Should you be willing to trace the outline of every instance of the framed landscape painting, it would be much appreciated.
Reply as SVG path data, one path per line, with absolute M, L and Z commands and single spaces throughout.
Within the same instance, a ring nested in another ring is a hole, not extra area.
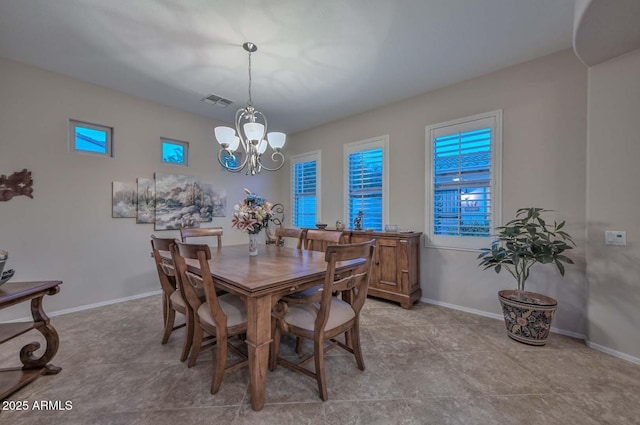
M 202 184 L 202 206 L 200 210 L 201 215 L 200 218 L 202 222 L 211 222 L 214 217 L 226 217 L 227 202 L 226 197 L 226 190 L 224 189 L 214 188 L 212 184 Z
M 155 230 L 162 230 L 179 229 L 182 227 L 197 227 L 200 221 L 200 211 L 202 192 L 200 182 L 198 177 L 179 174 L 174 174 L 155 172 L 155 179 Z
M 114 182 L 112 184 L 112 218 L 135 218 L 137 211 L 137 187 L 136 183 L 130 182 Z
M 137 178 L 137 223 L 155 223 L 155 183 L 154 179 L 146 178 Z

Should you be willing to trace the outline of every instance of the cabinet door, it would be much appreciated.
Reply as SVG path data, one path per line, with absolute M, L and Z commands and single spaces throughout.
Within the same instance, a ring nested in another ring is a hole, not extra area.
M 373 263 L 372 267 L 370 280 L 369 285 L 371 287 L 378 287 L 378 283 L 380 274 L 379 265 L 379 244 L 376 240 L 376 249 L 374 253 Z M 369 234 L 354 233 L 350 235 L 350 243 L 356 243 L 365 242 L 375 238 L 376 237 Z
M 377 278 L 375 284 L 376 287 L 392 292 L 401 293 L 401 280 L 399 268 L 398 253 L 398 241 L 394 239 L 387 239 L 381 238 L 377 240 L 376 258 Z

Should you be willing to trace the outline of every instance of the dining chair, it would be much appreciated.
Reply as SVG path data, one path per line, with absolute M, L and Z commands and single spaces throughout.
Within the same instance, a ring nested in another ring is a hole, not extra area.
M 303 244 L 304 249 L 324 252 L 328 245 L 337 244 L 341 243 L 343 232 L 339 231 L 323 230 L 309 229 L 305 232 Z
M 229 337 L 246 334 L 247 328 L 247 312 L 244 300 L 236 295 L 228 293 L 219 296 L 216 292 L 208 261 L 212 258 L 209 246 L 205 244 L 189 244 L 177 242 L 173 247 L 172 254 L 177 271 L 180 276 L 187 299 L 194 309 L 194 328 L 193 345 L 187 366 L 193 366 L 199 354 L 205 332 L 215 338 L 216 352 L 214 359 L 211 394 L 217 393 L 221 385 L 224 373 L 232 371 L 244 366 L 248 365 L 247 355 L 234 346 L 229 341 Z M 201 275 L 195 274 L 187 269 L 186 259 L 194 259 L 198 261 Z M 228 349 L 244 359 L 227 367 L 226 362 Z M 194 296 L 200 287 L 205 293 L 205 301 L 201 302 Z
M 187 325 L 187 335 L 184 342 L 181 357 L 181 361 L 186 360 L 191 344 L 191 339 L 189 336 L 189 327 L 188 322 L 189 308 L 179 288 L 174 264 L 167 260 L 162 259 L 159 251 L 171 251 L 172 246 L 178 241 L 172 238 L 159 238 L 151 234 L 151 240 L 152 252 L 155 262 L 162 290 L 162 304 L 164 328 L 164 334 L 162 340 L 162 344 L 166 344 L 173 330 Z M 184 314 L 186 323 L 174 327 L 176 312 Z
M 277 227 L 275 231 L 275 240 L 276 246 L 284 246 L 285 242 L 285 238 L 288 238 L 297 240 L 297 244 L 296 249 L 302 249 L 303 235 L 304 234 L 302 229 L 287 228 L 281 227 Z
M 359 329 L 360 313 L 366 298 L 371 272 L 373 254 L 375 247 L 375 240 L 352 244 L 334 245 L 327 247 L 325 258 L 327 267 L 322 291 L 317 292 L 314 296 L 288 302 L 280 301 L 273 310 L 272 334 L 273 338 L 270 355 L 270 370 L 276 370 L 277 363 L 316 379 L 320 397 L 325 402 L 328 398 L 324 362 L 325 352 L 338 346 L 353 354 L 360 370 L 365 369 L 360 342 Z M 314 351 L 312 355 L 296 363 L 279 357 L 281 335 L 282 331 L 290 333 L 297 337 L 314 340 Z M 352 272 L 336 276 L 336 265 L 339 261 L 365 259 L 365 263 Z M 312 361 L 316 367 L 313 371 L 303 366 Z M 334 338 L 345 333 L 345 343 L 340 342 Z M 341 299 L 334 295 L 336 291 L 343 294 Z
M 343 231 L 338 231 L 307 229 L 302 236 L 302 244 L 305 250 L 309 250 L 321 252 L 325 252 L 327 247 L 330 245 L 339 244 L 343 241 Z M 304 299 L 315 295 L 318 291 L 322 290 L 322 285 L 318 285 L 306 289 L 289 294 L 282 299 L 286 302 L 296 299 Z M 295 352 L 300 353 L 302 349 L 303 339 L 299 337 L 296 340 Z
M 211 227 L 209 228 L 180 228 L 181 239 L 182 243 L 187 242 L 187 238 L 202 237 L 217 237 L 217 245 L 218 247 L 222 246 L 223 227 Z

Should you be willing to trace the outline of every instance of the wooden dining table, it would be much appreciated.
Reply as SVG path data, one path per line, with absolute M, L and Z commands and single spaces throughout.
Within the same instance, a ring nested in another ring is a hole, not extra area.
M 324 253 L 269 245 L 260 245 L 258 256 L 249 256 L 248 245 L 211 247 L 212 258 L 209 264 L 214 283 L 218 287 L 240 296 L 246 301 L 247 315 L 247 334 L 246 339 L 249 363 L 251 405 L 256 412 L 264 407 L 269 353 L 269 346 L 272 340 L 271 329 L 271 312 L 274 305 L 285 295 L 322 283 L 327 267 Z M 356 268 L 365 262 L 361 259 L 337 263 L 336 272 L 347 272 Z M 199 273 L 200 269 L 197 260 L 186 259 L 187 267 L 192 272 Z M 162 257 L 169 260 L 170 254 L 163 251 Z

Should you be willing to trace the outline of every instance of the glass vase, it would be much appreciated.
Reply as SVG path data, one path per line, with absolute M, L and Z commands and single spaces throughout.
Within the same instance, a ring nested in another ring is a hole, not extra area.
M 258 234 L 249 234 L 249 255 L 252 256 L 257 256 L 258 254 Z

